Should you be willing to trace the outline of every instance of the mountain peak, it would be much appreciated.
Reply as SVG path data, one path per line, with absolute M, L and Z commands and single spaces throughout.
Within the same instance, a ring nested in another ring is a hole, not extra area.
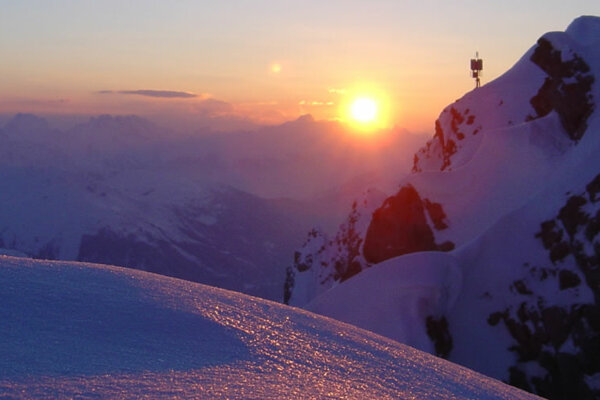
M 569 34 L 574 40 L 583 45 L 590 45 L 600 41 L 600 17 L 594 16 L 580 16 L 574 20 L 567 28 L 565 32 Z
M 23 134 L 44 132 L 48 132 L 50 129 L 48 122 L 44 119 L 33 114 L 27 113 L 18 113 L 11 119 L 6 123 L 5 128 L 6 132 L 14 132 L 20 135 Z
M 314 123 L 315 121 L 314 117 L 310 114 L 306 114 L 299 116 L 297 119 L 285 122 L 281 125 L 287 126 L 294 127 L 304 127 Z
M 153 128 L 155 126 L 149 121 L 136 115 L 118 115 L 116 116 L 105 114 L 95 117 L 91 117 L 88 123 L 89 128 L 103 130 L 109 128 L 129 129 L 129 130 L 133 129 L 137 131 L 142 130 L 148 130 Z

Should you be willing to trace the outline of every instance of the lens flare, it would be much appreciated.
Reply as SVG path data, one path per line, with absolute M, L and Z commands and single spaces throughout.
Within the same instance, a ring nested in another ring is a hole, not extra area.
M 270 69 L 271 73 L 275 74 L 279 74 L 282 70 L 282 65 L 279 63 L 274 63 L 270 65 Z

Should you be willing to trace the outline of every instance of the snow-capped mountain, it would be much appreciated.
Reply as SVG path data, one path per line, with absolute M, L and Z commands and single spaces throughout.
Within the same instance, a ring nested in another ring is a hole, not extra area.
M 281 301 L 280 285 L 285 276 L 285 266 L 307 230 L 317 222 L 323 227 L 334 226 L 344 217 L 341 212 L 365 186 L 385 183 L 386 171 L 408 166 L 406 158 L 396 159 L 389 143 L 401 144 L 408 150 L 415 141 L 401 132 L 391 132 L 375 145 L 365 147 L 338 124 L 314 121 L 309 115 L 283 125 L 263 128 L 255 132 L 236 132 L 195 135 L 177 134 L 136 116 L 97 116 L 63 131 L 51 128 L 45 119 L 29 114 L 17 114 L 0 129 L 0 247 L 6 253 L 42 258 L 99 262 L 131 267 L 209 284 Z
M 284 266 L 306 227 L 302 208 L 291 213 L 281 201 L 266 200 L 224 184 L 220 185 L 191 173 L 184 173 L 171 161 L 180 154 L 159 128 L 141 118 L 100 116 L 65 132 L 50 129 L 46 121 L 33 115 L 19 114 L 7 123 L 2 131 L 3 140 L 0 149 L 0 247 L 10 254 L 19 254 L 40 258 L 101 262 L 136 268 L 237 290 L 272 299 L 281 299 L 279 287 L 284 275 Z
M 82 263 L 53 262 L 0 256 L 0 338 L 0 398 L 134 398 L 157 399 L 171 398 L 284 399 L 341 398 L 366 399 L 533 399 L 537 397 L 470 370 L 361 329 L 298 309 L 229 291 L 130 269 Z
M 274 299 L 280 298 L 280 283 L 284 278 L 283 264 L 296 245 L 299 233 L 306 228 L 299 213 L 291 214 L 278 204 L 226 186 L 213 186 L 168 172 L 141 170 L 122 171 L 112 176 L 99 176 L 47 169 L 4 166 L 0 171 L 0 248 L 12 249 L 36 258 L 90 261 L 120 265 L 211 284 Z
M 304 246 L 296 254 L 294 266 L 288 270 L 284 299 L 293 304 L 364 327 L 549 398 L 560 399 L 591 399 L 600 397 L 600 262 L 599 258 L 600 124 L 600 18 L 586 16 L 575 19 L 565 32 L 546 33 L 509 71 L 494 81 L 471 92 L 443 110 L 435 125 L 435 135 L 415 156 L 411 175 L 403 179 L 398 192 L 378 202 L 358 202 L 334 238 L 312 231 Z

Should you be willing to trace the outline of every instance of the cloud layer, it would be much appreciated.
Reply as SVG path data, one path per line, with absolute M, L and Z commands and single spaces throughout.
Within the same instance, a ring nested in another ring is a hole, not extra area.
M 132 95 L 136 95 L 149 97 L 166 98 L 194 98 L 198 96 L 193 93 L 179 91 L 157 90 L 121 90 L 117 91 L 109 90 L 103 90 L 96 93 L 103 94 L 113 94 Z

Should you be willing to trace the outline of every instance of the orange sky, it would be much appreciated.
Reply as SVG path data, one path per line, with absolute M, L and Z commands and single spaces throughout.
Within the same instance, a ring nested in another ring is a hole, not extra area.
M 357 94 L 375 96 L 386 109 L 386 122 L 416 131 L 431 130 L 435 119 L 443 107 L 473 88 L 467 62 L 478 49 L 484 61 L 484 83 L 504 72 L 546 31 L 565 29 L 572 19 L 582 14 L 600 14 L 600 4 L 596 1 L 519 1 L 489 2 L 463 1 L 453 2 L 431 1 L 414 2 L 385 0 L 365 1 L 345 0 L 289 2 L 260 0 L 149 2 L 140 0 L 91 2 L 61 0 L 54 2 L 26 0 L 4 4 L 0 19 L 0 48 L 3 52 L 0 67 L 0 114 L 19 112 L 54 113 L 168 115 L 203 120 L 237 118 L 263 123 L 277 123 L 309 113 L 318 119 L 345 118 L 340 108 Z

